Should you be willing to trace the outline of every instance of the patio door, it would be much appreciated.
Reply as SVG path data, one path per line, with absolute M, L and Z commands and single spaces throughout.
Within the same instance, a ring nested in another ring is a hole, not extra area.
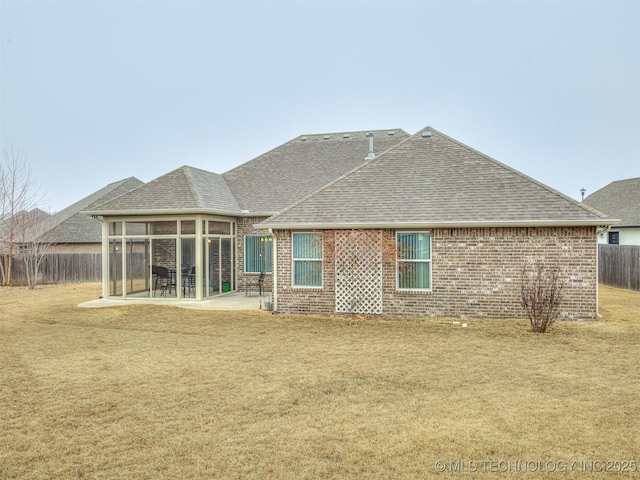
M 109 283 L 109 296 L 122 296 L 123 292 L 123 286 L 122 279 L 123 275 L 122 266 L 123 262 L 122 251 L 122 239 L 111 239 L 108 243 L 108 259 L 109 277 L 108 275 Z
M 162 298 L 177 298 L 178 295 L 176 251 L 176 238 L 152 238 L 150 243 L 151 259 L 151 282 L 150 286 L 151 292 L 151 297 Z
M 228 237 L 224 237 L 220 239 L 220 256 L 221 260 L 220 269 L 220 284 L 222 288 L 222 293 L 223 293 L 235 290 L 235 252 L 233 239 Z
M 126 253 L 127 257 L 125 262 L 126 270 L 126 276 L 127 282 L 125 295 L 147 294 L 150 289 L 151 281 L 149 277 L 149 266 L 148 261 L 150 249 L 150 243 L 149 239 L 126 239 Z
M 181 243 L 181 254 L 180 282 L 182 297 L 188 298 L 192 297 L 196 297 L 196 254 L 195 250 L 196 244 L 195 236 L 194 238 L 182 238 Z
M 207 238 L 206 261 L 206 270 L 208 274 L 203 283 L 204 292 L 204 296 L 210 296 L 228 292 L 235 290 L 235 258 L 234 243 L 232 238 L 212 236 Z

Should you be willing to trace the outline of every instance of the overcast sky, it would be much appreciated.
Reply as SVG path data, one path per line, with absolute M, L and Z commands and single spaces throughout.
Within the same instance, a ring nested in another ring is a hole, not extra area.
M 185 164 L 222 173 L 301 134 L 401 128 L 412 134 L 428 125 L 578 200 L 583 186 L 589 194 L 617 179 L 640 176 L 640 1 L 477 1 L 367 2 L 292 1 L 284 2 L 212 1 L 0 1 L 1 29 L 1 92 L 0 133 L 2 150 L 23 149 L 55 212 L 110 183 L 133 175 L 146 182 Z

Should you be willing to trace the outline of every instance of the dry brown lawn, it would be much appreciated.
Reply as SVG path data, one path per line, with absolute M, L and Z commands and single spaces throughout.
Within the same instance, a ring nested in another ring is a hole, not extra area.
M 77 309 L 76 304 L 99 296 L 99 284 L 39 287 L 35 292 L 20 288 L 0 288 L 0 478 L 56 479 L 79 478 L 111 479 L 308 478 L 640 478 L 640 293 L 601 287 L 601 321 L 555 324 L 547 334 L 533 334 L 526 321 L 468 321 L 468 329 L 450 320 L 366 320 L 343 317 L 269 315 L 265 312 L 211 312 L 145 305 L 98 309 Z

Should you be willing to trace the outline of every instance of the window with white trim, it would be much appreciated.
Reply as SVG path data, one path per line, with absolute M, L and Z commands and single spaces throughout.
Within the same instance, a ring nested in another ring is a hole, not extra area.
M 396 235 L 398 251 L 397 262 L 397 289 L 402 290 L 431 290 L 431 240 L 429 232 L 397 232 Z
M 272 248 L 273 240 L 271 236 L 267 235 L 245 235 L 245 273 L 272 273 Z
M 294 287 L 322 287 L 322 267 L 323 257 L 322 234 L 318 233 L 304 233 L 292 233 L 292 257 L 293 255 L 292 282 Z

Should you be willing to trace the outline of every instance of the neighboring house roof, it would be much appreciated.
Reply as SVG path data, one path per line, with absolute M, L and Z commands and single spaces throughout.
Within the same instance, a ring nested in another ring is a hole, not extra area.
M 368 133 L 373 133 L 373 148 L 375 155 L 379 155 L 409 137 L 408 133 L 400 129 L 336 133 L 302 135 L 223 174 L 225 179 L 238 201 L 242 210 L 250 211 L 255 215 L 270 215 L 280 211 L 363 163 L 369 152 L 369 142 Z
M 23 219 L 30 221 L 33 219 L 43 219 L 47 218 L 52 215 L 44 211 L 39 208 L 35 208 L 28 211 L 22 210 L 18 212 L 13 216 L 7 215 L 0 219 L 0 225 L 7 225 L 10 221 L 12 217 L 19 221 Z
M 0 242 L 7 241 L 13 227 L 14 242 L 23 242 L 26 236 L 31 237 L 34 230 L 39 231 L 38 226 L 51 218 L 50 214 L 38 208 L 27 211 L 22 210 L 13 215 L 7 215 L 2 219 L 0 219 Z
M 241 213 L 241 209 L 231 191 L 221 175 L 188 166 L 183 166 L 135 189 L 113 200 L 91 208 L 87 208 L 85 213 L 101 215 L 118 214 L 194 213 L 201 212 L 237 215 Z
M 59 243 L 100 243 L 102 239 L 102 222 L 82 213 L 84 209 L 89 209 L 99 204 L 118 197 L 144 183 L 133 176 L 125 179 L 112 183 L 55 214 L 49 219 L 43 222 L 40 234 L 40 238 Z
M 583 202 L 591 207 L 622 220 L 615 226 L 634 227 L 640 227 L 640 177 L 615 181 L 600 189 L 585 198 Z
M 431 128 L 427 127 L 389 151 L 365 163 L 289 208 L 261 223 L 261 227 L 284 228 L 388 227 L 403 228 L 426 226 L 529 226 L 552 225 L 606 225 L 612 222 L 609 217 L 568 197 L 509 167 Z

